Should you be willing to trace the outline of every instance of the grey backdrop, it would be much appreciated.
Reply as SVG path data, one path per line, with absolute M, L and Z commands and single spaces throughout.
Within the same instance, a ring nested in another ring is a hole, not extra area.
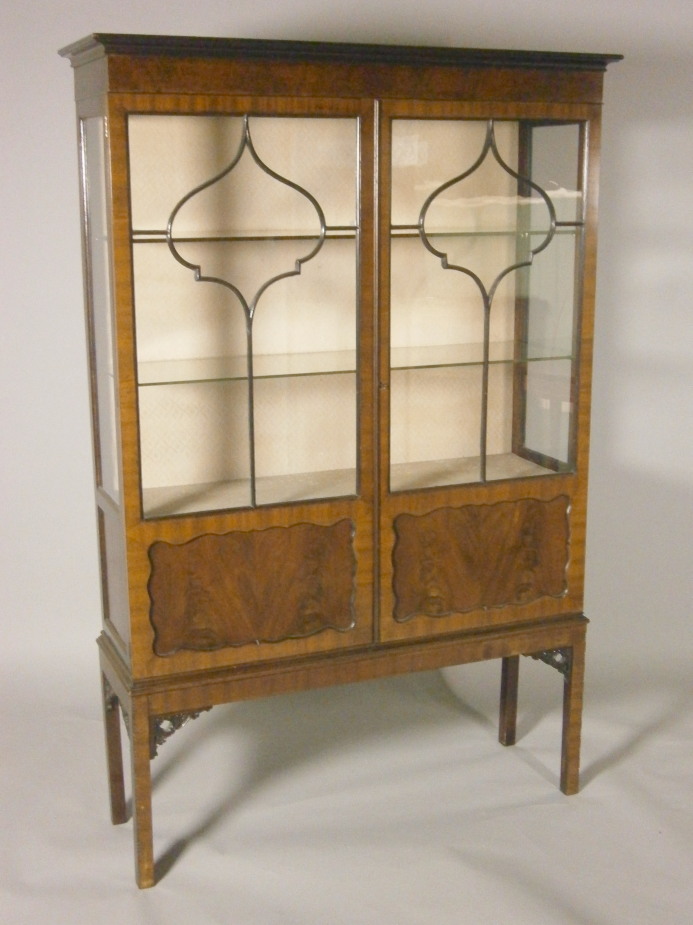
M 347 4 L 333 0 L 170 0 L 157 4 L 101 0 L 7 0 L 0 13 L 2 112 L 1 229 L 2 393 L 2 614 L 0 628 L 4 713 L 3 736 L 21 732 L 21 715 L 37 721 L 46 702 L 69 703 L 98 730 L 94 639 L 100 626 L 81 277 L 72 74 L 56 49 L 93 31 L 190 34 L 271 38 L 387 42 L 623 53 L 626 61 L 611 67 L 606 76 L 588 546 L 587 612 L 590 619 L 588 676 L 597 688 L 617 676 L 642 692 L 661 665 L 685 678 L 693 649 L 691 625 L 693 510 L 693 5 L 689 0 L 575 0 L 465 0 L 355 0 Z M 58 762 L 60 753 L 47 748 L 31 761 Z M 458 669 L 445 675 L 454 689 L 461 683 Z M 84 785 L 98 790 L 102 767 Z M 44 729 L 44 741 L 60 746 Z

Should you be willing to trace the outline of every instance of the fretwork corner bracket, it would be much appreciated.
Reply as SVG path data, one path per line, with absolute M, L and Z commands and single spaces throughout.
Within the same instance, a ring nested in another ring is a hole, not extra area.
M 566 682 L 570 676 L 572 665 L 573 652 L 571 647 L 564 647 L 535 653 L 531 653 L 529 657 L 541 661 L 554 668 L 563 675 Z
M 150 721 L 150 758 L 153 759 L 158 755 L 158 747 L 163 744 L 178 730 L 191 720 L 198 718 L 202 713 L 210 711 L 213 708 L 210 706 L 197 711 L 183 712 L 157 717 L 152 717 Z

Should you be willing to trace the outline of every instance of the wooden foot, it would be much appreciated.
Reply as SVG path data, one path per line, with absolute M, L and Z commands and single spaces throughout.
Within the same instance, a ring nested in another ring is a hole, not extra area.
M 516 728 L 518 693 L 519 656 L 511 656 L 502 659 L 499 725 L 499 739 L 500 743 L 507 746 L 514 745 L 516 740 Z
M 125 798 L 123 764 L 120 721 L 120 707 L 118 699 L 112 690 L 106 676 L 102 674 L 102 689 L 104 724 L 111 819 L 113 824 L 121 824 L 127 821 L 127 811 Z
M 574 644 L 569 667 L 565 681 L 563 707 L 563 721 L 560 786 L 563 793 L 570 795 L 577 793 L 579 789 L 579 775 L 582 713 L 585 658 L 585 641 L 583 636 L 582 640 Z
M 148 702 L 146 698 L 132 697 L 131 736 L 132 785 L 133 793 L 133 818 L 136 878 L 139 888 L 153 887 L 155 880 L 153 849 L 152 812 L 152 794 L 150 760 L 150 731 Z

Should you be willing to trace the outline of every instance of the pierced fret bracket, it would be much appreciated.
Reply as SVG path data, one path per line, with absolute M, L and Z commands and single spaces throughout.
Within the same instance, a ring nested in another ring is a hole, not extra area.
M 153 717 L 150 722 L 150 757 L 152 759 L 158 755 L 158 747 L 163 744 L 178 730 L 191 720 L 198 718 L 203 712 L 207 712 L 211 710 L 211 706 L 194 712 L 184 712 L 158 717 Z
M 569 677 L 572 665 L 572 647 L 559 648 L 531 654 L 532 658 L 543 662 L 554 668 L 562 674 L 567 681 Z

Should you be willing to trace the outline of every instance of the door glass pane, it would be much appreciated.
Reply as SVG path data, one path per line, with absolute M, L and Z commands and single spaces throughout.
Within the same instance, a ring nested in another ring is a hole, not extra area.
M 131 115 L 129 133 L 143 493 L 145 517 L 356 494 L 357 193 L 357 119 L 323 117 Z M 180 458 L 173 466 L 167 462 L 168 452 Z
M 149 516 L 167 516 L 209 509 L 247 506 L 250 502 L 248 435 L 245 412 L 247 405 L 247 378 L 237 380 L 219 379 L 181 380 L 141 386 L 139 392 L 140 442 L 144 508 Z
M 255 398 L 256 412 L 255 419 L 257 491 L 258 503 L 265 504 L 353 494 L 355 490 L 354 460 L 356 451 L 355 435 L 356 381 L 354 372 L 259 378 L 256 382 Z M 301 410 L 300 423 L 295 411 L 296 407 Z
M 574 401 L 577 331 L 577 275 L 582 233 L 582 189 L 579 175 L 581 131 L 577 125 L 503 121 L 393 119 L 392 124 L 390 341 L 391 379 L 391 490 L 547 474 L 571 468 L 574 458 Z M 437 369 L 435 395 L 427 371 Z M 412 469 L 412 463 L 426 460 L 428 468 Z
M 444 365 L 419 366 L 392 370 L 391 380 L 391 459 L 391 487 L 393 491 L 475 481 L 479 481 L 479 435 L 482 379 L 480 363 L 465 365 L 453 363 Z M 453 426 L 441 427 L 443 421 L 453 422 Z

